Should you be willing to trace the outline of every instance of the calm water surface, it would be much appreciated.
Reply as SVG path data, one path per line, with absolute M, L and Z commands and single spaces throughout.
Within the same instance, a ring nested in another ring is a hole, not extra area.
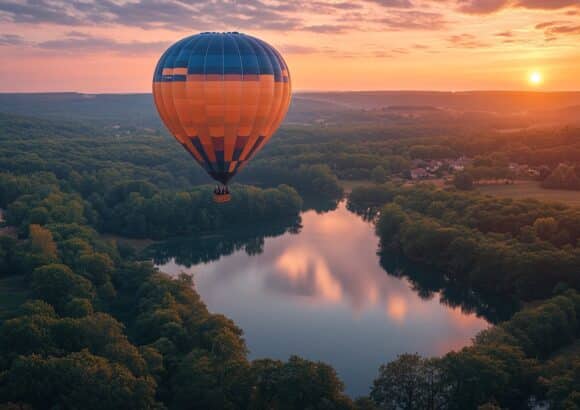
M 377 254 L 378 241 L 371 224 L 350 212 L 342 202 L 336 210 L 321 214 L 311 211 L 302 214 L 302 228 L 299 233 L 284 233 L 280 236 L 267 238 L 256 246 L 225 251 L 223 256 L 206 257 L 219 259 L 206 263 L 200 262 L 191 266 L 180 265 L 172 258 L 159 266 L 162 271 L 175 275 L 182 271 L 193 273 L 196 287 L 210 310 L 230 317 L 243 329 L 252 359 L 264 357 L 286 359 L 292 354 L 329 363 L 335 368 L 346 385 L 347 392 L 354 396 L 367 394 L 380 365 L 405 352 L 417 352 L 424 355 L 439 355 L 466 345 L 475 334 L 489 325 L 485 320 L 440 303 L 438 294 L 423 300 L 412 288 L 407 280 L 391 276 L 380 266 Z

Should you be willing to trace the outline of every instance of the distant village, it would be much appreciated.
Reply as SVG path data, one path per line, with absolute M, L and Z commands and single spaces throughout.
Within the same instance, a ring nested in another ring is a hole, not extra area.
M 413 167 L 410 172 L 410 178 L 413 180 L 434 179 L 449 176 L 454 173 L 462 171 L 473 162 L 472 160 L 463 156 L 456 159 L 428 160 L 415 159 L 412 162 Z
M 473 159 L 463 156 L 455 159 L 428 160 L 416 159 L 412 161 L 412 168 L 409 173 L 408 179 L 412 181 L 443 179 L 445 181 L 451 181 L 454 174 L 464 171 L 473 165 Z M 511 183 L 516 179 L 544 179 L 550 172 L 550 168 L 544 165 L 537 167 L 526 164 L 510 163 L 507 168 L 500 168 L 497 175 L 474 175 L 475 182 L 482 185 L 486 184 Z M 477 170 L 477 168 L 472 169 Z

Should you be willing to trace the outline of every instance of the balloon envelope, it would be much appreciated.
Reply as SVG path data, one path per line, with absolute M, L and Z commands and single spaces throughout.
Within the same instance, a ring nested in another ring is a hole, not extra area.
M 236 32 L 222 33 L 211 32 L 194 35 L 183 39 L 169 47 L 159 60 L 153 77 L 153 95 L 157 109 L 164 123 L 175 137 L 213 179 L 225 184 L 261 149 L 280 125 L 288 109 L 291 96 L 291 85 L 288 67 L 279 52 L 263 41 L 254 37 Z

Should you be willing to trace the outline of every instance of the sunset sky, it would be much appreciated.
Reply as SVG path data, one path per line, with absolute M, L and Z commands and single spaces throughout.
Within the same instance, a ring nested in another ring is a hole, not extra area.
M 202 31 L 239 31 L 262 38 L 282 52 L 290 68 L 295 90 L 477 90 L 481 89 L 564 90 L 580 90 L 580 0 L 310 0 L 281 1 L 267 0 L 193 1 L 173 0 L 0 0 L 0 92 L 72 91 L 87 92 L 150 92 L 153 69 L 161 53 L 175 40 Z

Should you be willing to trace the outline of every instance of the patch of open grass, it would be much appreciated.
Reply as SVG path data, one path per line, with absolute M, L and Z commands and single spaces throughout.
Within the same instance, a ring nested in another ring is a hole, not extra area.
M 538 181 L 518 181 L 514 184 L 509 185 L 501 184 L 476 187 L 480 192 L 501 197 L 508 197 L 516 199 L 531 198 L 543 201 L 556 202 L 561 202 L 573 206 L 580 206 L 580 191 L 543 189 Z
M 366 180 L 340 180 L 340 183 L 345 193 L 350 193 L 354 188 L 363 186 L 370 186 L 374 185 L 374 183 L 370 181 Z

